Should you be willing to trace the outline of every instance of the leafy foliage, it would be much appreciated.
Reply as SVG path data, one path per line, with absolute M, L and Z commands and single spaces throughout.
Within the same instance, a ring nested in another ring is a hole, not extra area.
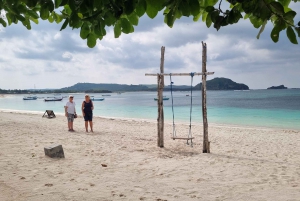
M 134 32 L 134 26 L 138 25 L 140 17 L 146 13 L 150 18 L 156 17 L 159 11 L 163 11 L 164 16 L 164 21 L 169 27 L 173 27 L 175 21 L 183 16 L 192 17 L 194 21 L 198 21 L 202 16 L 202 20 L 208 28 L 212 25 L 217 31 L 222 27 L 238 23 L 241 18 L 249 19 L 255 28 L 260 29 L 256 38 L 259 38 L 265 27 L 268 22 L 273 22 L 273 27 L 271 34 L 271 39 L 276 43 L 279 39 L 279 35 L 281 31 L 286 30 L 287 36 L 292 43 L 297 44 L 297 36 L 300 37 L 300 22 L 295 24 L 294 19 L 297 13 L 290 8 L 291 0 L 227 0 L 231 6 L 225 11 L 221 10 L 222 0 L 2 0 L 0 3 L 0 8 L 2 15 L 0 18 L 0 24 L 4 27 L 21 22 L 27 29 L 31 30 L 31 22 L 38 24 L 38 19 L 47 20 L 51 23 L 62 23 L 61 31 L 68 26 L 74 29 L 80 29 L 80 37 L 87 40 L 87 45 L 91 48 L 95 46 L 98 39 L 101 40 L 106 34 L 107 27 L 113 26 L 116 39 L 123 33 L 128 34 Z M 293 0 L 296 4 L 300 0 Z

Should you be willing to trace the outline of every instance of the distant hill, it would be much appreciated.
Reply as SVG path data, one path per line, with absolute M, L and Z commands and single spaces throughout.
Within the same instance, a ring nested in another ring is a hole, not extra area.
M 207 90 L 249 90 L 249 88 L 247 85 L 238 83 L 235 82 L 230 79 L 226 78 L 215 78 L 211 80 L 208 80 L 207 83 Z M 200 90 L 202 86 L 202 83 L 198 83 L 195 87 L 194 86 L 195 90 Z
M 102 83 L 98 84 L 94 83 L 78 83 L 72 86 L 59 89 L 62 91 L 66 91 L 89 92 L 98 92 L 102 91 L 108 93 L 109 91 L 114 92 L 137 91 L 156 91 L 158 86 L 154 84 L 150 85 L 137 85 L 115 84 L 110 84 Z M 248 86 L 244 84 L 240 84 L 232 81 L 232 80 L 225 78 L 215 78 L 207 81 L 207 90 L 249 90 Z M 190 86 L 186 85 L 173 85 L 173 90 L 176 91 L 188 91 L 190 90 Z M 201 82 L 194 87 L 192 88 L 195 90 L 201 90 Z M 164 89 L 166 91 L 170 91 L 170 85 L 166 85 Z
M 283 85 L 278 85 L 280 86 L 273 86 L 266 89 L 286 89 L 288 88 Z
M 94 83 L 78 83 L 74 85 L 69 87 L 62 88 L 61 90 L 80 91 L 92 91 L 90 90 L 97 91 L 101 90 L 116 91 L 144 91 L 150 89 L 146 86 L 142 85 L 135 85 L 117 84 L 108 84 L 102 83 L 98 84 Z

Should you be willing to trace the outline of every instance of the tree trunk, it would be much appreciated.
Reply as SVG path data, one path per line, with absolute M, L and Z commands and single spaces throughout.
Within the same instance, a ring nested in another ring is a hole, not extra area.
M 206 96 L 206 79 L 207 75 L 205 74 L 203 74 L 202 77 L 202 107 L 203 125 L 203 153 L 210 153 L 210 143 L 208 139 L 208 128 L 207 115 Z M 202 73 L 205 73 L 207 72 L 206 68 L 207 50 L 207 44 L 202 42 Z
M 158 101 L 157 99 L 158 107 L 158 120 L 157 118 L 158 124 L 158 147 L 164 147 L 164 120 L 163 101 L 163 97 L 164 81 L 164 77 L 163 75 L 159 75 L 157 76 L 158 82 Z M 163 45 L 161 48 L 161 57 L 160 68 L 160 72 L 161 74 L 164 73 L 164 56 L 165 48 Z

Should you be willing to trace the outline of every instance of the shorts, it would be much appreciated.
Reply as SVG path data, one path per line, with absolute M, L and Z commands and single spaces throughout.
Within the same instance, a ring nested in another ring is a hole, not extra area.
M 73 122 L 74 120 L 74 114 L 68 113 L 68 118 L 67 116 L 68 122 Z
M 92 113 L 85 113 L 84 120 L 85 121 L 92 121 L 93 115 Z

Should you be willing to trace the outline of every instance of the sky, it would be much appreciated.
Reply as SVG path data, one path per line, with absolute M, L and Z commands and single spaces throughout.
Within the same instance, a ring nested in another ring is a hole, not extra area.
M 156 84 L 156 77 L 145 77 L 145 73 L 159 73 L 161 46 L 165 46 L 165 73 L 180 73 L 201 72 L 202 64 L 202 41 L 207 42 L 207 70 L 216 74 L 208 76 L 208 80 L 218 76 L 228 78 L 238 83 L 244 83 L 252 89 L 262 89 L 283 84 L 290 88 L 300 88 L 300 45 L 291 44 L 286 37 L 285 31 L 281 33 L 279 42 L 274 44 L 270 37 L 272 25 L 270 21 L 260 39 L 255 39 L 259 30 L 254 28 L 248 20 L 242 20 L 237 24 L 221 28 L 218 32 L 213 27 L 209 28 L 201 21 L 193 22 L 192 18 L 183 17 L 174 24 L 173 28 L 169 28 L 163 21 L 163 14 L 159 13 L 155 19 L 151 19 L 144 15 L 140 20 L 135 32 L 130 34 L 123 34 L 116 40 L 112 28 L 107 29 L 107 35 L 92 49 L 87 47 L 86 40 L 82 40 L 79 35 L 79 30 L 72 30 L 68 28 L 59 32 L 61 25 L 52 24 L 42 21 L 37 25 L 32 22 L 32 30 L 28 30 L 20 24 L 10 26 L 6 28 L 0 27 L 0 89 L 28 89 L 61 88 L 71 86 L 79 82 L 94 83 L 143 84 Z M 174 85 L 189 85 L 191 81 L 189 77 L 173 77 Z M 291 7 L 298 13 L 296 22 L 300 21 L 300 6 L 292 3 Z M 201 77 L 195 77 L 193 85 L 201 82 Z M 169 84 L 167 79 L 165 85 Z

